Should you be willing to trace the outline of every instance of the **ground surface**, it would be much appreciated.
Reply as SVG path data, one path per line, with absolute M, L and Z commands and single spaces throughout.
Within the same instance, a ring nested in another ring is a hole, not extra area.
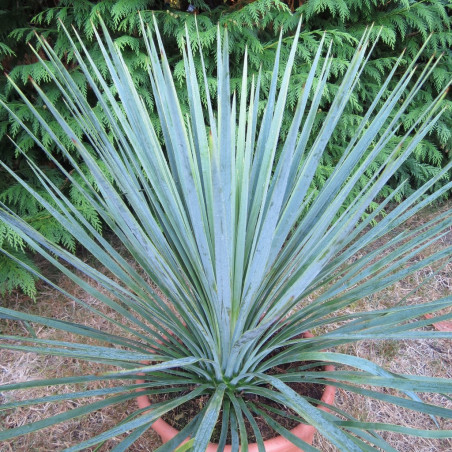
M 434 376 L 452 378 L 452 357 L 451 340 L 415 340 L 395 343 L 387 341 L 370 343 L 361 341 L 342 350 L 374 361 L 390 370 L 400 373 Z M 134 403 L 117 406 L 34 433 L 22 438 L 0 443 L 0 452 L 58 451 L 104 431 L 126 418 L 134 410 Z M 1 350 L 0 355 L 0 384 L 44 377 L 51 378 L 100 371 L 101 366 L 60 357 L 43 357 L 30 353 L 26 354 Z M 450 294 L 452 287 L 452 267 L 450 263 L 444 263 L 443 269 L 436 273 L 429 267 L 373 298 L 365 299 L 352 309 L 376 309 L 391 305 L 404 297 L 413 304 Z M 433 421 L 429 417 L 383 404 L 378 401 L 364 398 L 338 390 L 335 405 L 364 421 L 377 422 L 387 422 L 425 429 L 434 427 Z M 63 297 L 56 291 L 41 284 L 39 298 L 35 303 L 16 293 L 0 301 L 9 308 L 27 310 L 33 313 L 81 323 L 99 328 L 110 328 L 108 323 L 101 324 L 98 319 L 91 318 L 72 301 Z M 48 404 L 10 411 L 0 417 L 0 428 L 11 428 L 47 417 L 80 405 L 80 401 L 69 401 L 54 405 Z M 425 439 L 382 433 L 384 437 L 399 451 L 410 452 L 452 451 L 452 441 Z M 129 450 L 133 452 L 154 451 L 160 444 L 158 436 L 150 430 Z M 410 220 L 409 227 L 420 226 L 440 212 L 452 207 L 450 202 L 438 207 L 432 207 Z M 47 395 L 45 390 L 34 389 L 32 394 L 23 392 L 0 393 L 0 404 L 8 401 Z M 60 285 L 100 309 L 104 309 L 99 302 L 76 288 L 66 278 L 60 278 Z M 26 330 L 22 326 L 10 321 L 1 321 L 0 328 L 4 334 L 26 335 Z M 452 408 L 452 403 L 449 399 L 427 395 L 421 396 L 426 400 Z M 313 444 L 324 452 L 336 450 L 317 435 Z M 452 244 L 452 227 L 450 232 L 435 245 L 435 250 Z M 117 440 L 110 440 L 99 448 L 88 450 L 109 451 L 117 444 Z M 55 332 L 44 328 L 38 331 L 40 338 L 55 338 Z M 412 289 L 425 277 L 430 277 L 427 283 L 414 293 Z M 441 428 L 452 429 L 452 421 L 440 420 Z M 66 341 L 71 339 L 69 334 L 58 333 L 56 337 Z M 59 392 L 69 392 L 70 388 L 62 387 Z

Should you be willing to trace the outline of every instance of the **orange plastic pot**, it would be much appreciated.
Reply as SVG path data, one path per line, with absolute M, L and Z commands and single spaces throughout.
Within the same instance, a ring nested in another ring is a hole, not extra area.
M 265 452 L 303 452 L 303 450 L 295 446 L 288 440 L 280 435 L 271 439 L 264 441 Z M 160 418 L 151 425 L 152 429 L 159 435 L 164 443 L 170 440 L 180 432 Z M 312 444 L 316 429 L 311 425 L 301 423 L 290 431 L 291 433 L 307 443 Z M 321 401 L 328 405 L 333 405 L 335 394 L 335 387 L 330 385 L 325 386 Z M 141 395 L 136 398 L 139 409 L 143 409 L 151 406 L 151 401 L 147 395 Z M 207 447 L 206 452 L 217 452 L 218 445 L 212 443 Z M 258 452 L 258 447 L 256 442 L 248 445 L 249 452 Z M 334 370 L 334 366 L 328 365 L 324 367 L 325 372 Z M 312 333 L 307 332 L 303 333 L 303 337 L 313 337 Z M 231 446 L 225 446 L 224 452 L 231 452 Z M 320 410 L 329 411 L 324 405 L 318 407 Z M 137 384 L 144 384 L 145 380 L 137 380 Z

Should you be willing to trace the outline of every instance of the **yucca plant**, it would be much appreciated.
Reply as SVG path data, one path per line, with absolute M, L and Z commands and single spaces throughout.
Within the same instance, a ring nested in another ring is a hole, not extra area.
M 262 409 L 271 400 L 292 409 L 292 417 L 311 425 L 342 451 L 394 450 L 376 431 L 391 431 L 438 438 L 451 437 L 452 431 L 423 431 L 395 425 L 365 423 L 331 406 L 328 413 L 290 388 L 291 381 L 330 384 L 429 415 L 452 418 L 452 410 L 422 402 L 415 392 L 452 393 L 452 383 L 446 379 L 396 375 L 369 361 L 333 351 L 335 347 L 360 340 L 451 337 L 450 333 L 414 330 L 451 315 L 440 313 L 435 319 L 421 320 L 424 314 L 440 312 L 452 304 L 452 296 L 414 306 L 401 302 L 385 310 L 345 313 L 344 308 L 383 289 L 429 264 L 451 257 L 451 246 L 413 263 L 413 259 L 442 236 L 451 225 L 451 210 L 414 230 L 400 230 L 404 222 L 447 191 L 452 183 L 439 184 L 451 165 L 384 215 L 386 208 L 397 195 L 397 190 L 375 208 L 374 202 L 383 187 L 442 115 L 442 94 L 426 109 L 405 135 L 398 132 L 405 111 L 437 63 L 433 58 L 419 70 L 413 62 L 392 91 L 387 90 L 399 65 L 395 64 L 331 175 L 318 193 L 310 189 L 319 161 L 347 103 L 351 101 L 369 54 L 369 40 L 376 30 L 367 30 L 357 47 L 319 133 L 312 137 L 311 129 L 329 76 L 331 50 L 322 38 L 310 70 L 299 90 L 298 105 L 287 137 L 280 139 L 281 121 L 297 53 L 298 27 L 287 61 L 281 66 L 279 41 L 269 93 L 260 93 L 260 73 L 248 87 L 246 57 L 239 94 L 230 94 L 227 32 L 218 32 L 218 91 L 212 98 L 202 62 L 196 65 L 188 33 L 184 58 L 190 112 L 183 113 L 158 31 L 143 24 L 143 38 L 148 49 L 149 75 L 160 124 L 152 125 L 146 105 L 137 93 L 132 76 L 106 30 L 94 31 L 113 84 L 109 86 L 80 39 L 68 33 L 74 55 L 108 121 L 101 124 L 68 71 L 44 39 L 39 40 L 47 58 L 37 55 L 58 87 L 79 128 L 73 131 L 45 93 L 33 84 L 51 113 L 73 142 L 81 159 L 74 158 L 24 95 L 23 99 L 58 146 L 68 163 L 63 166 L 32 133 L 26 130 L 67 179 L 91 203 L 115 237 L 114 242 L 103 237 L 35 164 L 29 163 L 58 208 L 16 178 L 93 256 L 92 266 L 48 240 L 2 205 L 0 217 L 32 248 L 115 314 L 110 316 L 70 294 L 42 275 L 37 275 L 87 310 L 87 315 L 103 317 L 124 335 L 0 307 L 1 317 L 41 325 L 82 336 L 80 343 L 40 339 L 38 335 L 1 337 L 0 348 L 64 356 L 115 366 L 115 371 L 4 385 L 0 391 L 100 380 L 112 381 L 108 387 L 96 392 L 80 389 L 73 393 L 5 404 L 1 409 L 101 395 L 105 398 L 41 421 L 1 431 L 1 441 L 141 396 L 171 391 L 174 397 L 137 411 L 124 422 L 67 450 L 82 450 L 128 431 L 129 435 L 112 450 L 125 451 L 164 413 L 201 396 L 208 400 L 186 427 L 159 451 L 175 451 L 189 435 L 191 439 L 183 450 L 205 451 L 218 421 L 220 451 L 229 433 L 234 451 L 249 449 L 244 419 L 250 423 L 259 451 L 266 450 L 254 417 L 263 418 L 276 432 L 306 451 L 317 450 L 291 434 Z M 367 183 L 356 199 L 348 196 L 357 181 L 367 176 Z M 339 371 L 313 372 L 315 365 L 335 364 Z M 391 388 L 400 394 L 360 388 L 359 384 Z M 302 362 L 283 373 L 272 373 L 273 367 Z M 374 160 L 386 151 L 385 163 L 375 169 Z M 314 338 L 299 338 L 308 329 L 317 332 Z M 93 179 L 88 179 L 80 165 L 88 166 Z M 99 345 L 87 345 L 85 337 L 99 341 Z M 440 187 L 434 194 L 425 195 L 434 184 Z

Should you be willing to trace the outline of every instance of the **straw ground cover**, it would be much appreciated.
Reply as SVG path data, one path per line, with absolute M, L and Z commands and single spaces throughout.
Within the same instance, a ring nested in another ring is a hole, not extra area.
M 348 346 L 343 346 L 341 351 L 368 359 L 384 367 L 388 370 L 400 373 L 448 378 L 452 378 L 452 352 L 450 340 L 415 340 L 411 341 L 374 341 L 361 341 Z M 365 299 L 352 308 L 358 310 L 383 309 L 402 301 L 407 304 L 418 304 L 432 297 L 449 295 L 452 290 L 452 262 L 443 262 L 435 268 L 427 267 L 423 270 L 381 292 L 376 296 Z M 433 420 L 427 416 L 421 415 L 408 410 L 396 409 L 384 403 L 339 389 L 336 394 L 335 405 L 364 421 L 377 422 L 389 422 L 416 428 L 436 428 Z M 393 433 L 383 433 L 382 435 L 395 449 L 406 452 L 416 451 L 431 452 L 452 450 L 452 442 L 448 440 L 430 440 L 419 438 L 409 438 Z M 451 200 L 440 207 L 431 207 L 413 218 L 406 226 L 411 228 L 420 226 L 434 217 L 451 203 Z M 452 407 L 452 401 L 442 396 L 423 394 L 422 399 L 427 402 L 436 403 L 446 407 Z M 435 250 L 452 244 L 452 225 L 449 233 L 442 238 L 440 243 L 435 245 Z M 316 437 L 313 444 L 325 451 L 335 451 L 335 448 Z M 452 425 L 450 421 L 443 422 L 439 421 L 440 427 L 450 429 Z M 431 248 L 426 250 L 426 254 L 435 251 Z M 423 281 L 427 281 L 416 290 Z
M 134 401 L 129 404 L 116 405 L 64 423 L 0 444 L 0 451 L 58 451 L 100 433 L 124 420 L 133 411 Z M 0 364 L 0 384 L 50 377 L 57 378 L 89 373 L 94 374 L 98 372 L 111 370 L 109 366 L 61 357 L 46 357 L 33 354 L 2 350 Z M 39 283 L 39 295 L 35 304 L 17 293 L 13 296 L 3 299 L 2 303 L 8 307 L 19 308 L 28 312 L 74 322 L 114 333 L 111 323 L 90 316 L 70 299 L 64 297 L 56 290 Z M 75 401 L 69 400 L 55 404 L 43 404 L 38 407 L 12 410 L 0 416 L 0 428 L 12 428 L 76 408 L 85 402 L 79 400 Z M 103 304 L 85 293 L 64 276 L 60 276 L 57 282 L 66 290 L 102 312 L 118 320 L 118 316 Z M 0 394 L 0 403 L 46 396 L 46 388 L 34 389 L 30 391 L 17 391 L 6 394 Z M 153 450 L 159 443 L 158 436 L 150 429 L 134 446 L 135 452 Z M 43 339 L 50 338 L 64 340 L 75 340 L 74 335 L 60 332 L 50 328 L 40 328 L 35 332 Z M 1 328 L 2 333 L 23 333 L 24 325 L 2 319 Z M 77 388 L 81 390 L 98 390 L 106 386 L 106 382 L 93 382 Z M 99 447 L 87 450 L 109 451 L 114 447 L 116 441 L 110 440 Z M 59 395 L 74 391 L 74 385 L 57 387 Z M 98 341 L 88 339 L 83 342 L 98 345 Z M 49 276 L 50 269 L 44 268 L 44 275 Z M 46 261 L 40 261 L 40 267 L 46 267 Z M 95 396 L 89 401 L 95 401 Z
M 349 346 L 344 346 L 342 351 L 369 359 L 390 370 L 403 374 L 425 375 L 452 378 L 452 351 L 449 340 L 391 341 L 372 342 L 362 341 Z M 0 445 L 0 452 L 57 451 L 93 436 L 122 421 L 133 411 L 133 402 L 124 405 L 97 411 L 88 416 L 75 419 L 14 440 L 7 441 Z M 441 262 L 438 268 L 428 267 L 373 297 L 365 299 L 351 309 L 382 309 L 403 300 L 407 303 L 414 304 L 451 294 L 452 284 L 452 266 L 450 262 Z M 0 384 L 39 378 L 52 378 L 105 370 L 104 366 L 62 357 L 47 357 L 2 350 L 0 362 Z M 434 422 L 428 416 L 389 406 L 379 401 L 346 392 L 339 388 L 336 399 L 336 406 L 364 421 L 385 422 L 426 429 L 435 427 Z M 26 310 L 32 313 L 81 323 L 114 332 L 110 323 L 99 324 L 99 318 L 92 318 L 70 300 L 64 298 L 54 290 L 40 283 L 38 301 L 34 303 L 17 293 L 2 300 L 2 304 L 10 308 Z M 0 419 L 0 428 L 9 428 L 48 417 L 78 406 L 84 402 L 68 400 L 55 404 L 48 403 L 32 408 L 23 408 L 3 413 Z M 397 450 L 409 452 L 447 451 L 452 449 L 452 441 L 407 437 L 387 432 L 384 437 Z M 65 289 L 109 315 L 115 315 L 64 277 L 53 275 Z M 429 207 L 411 219 L 407 226 L 415 228 L 421 225 L 452 206 L 452 200 L 440 206 Z M 150 430 L 132 446 L 132 451 L 153 451 L 161 444 L 157 435 Z M 0 394 L 0 403 L 25 398 L 46 396 L 45 388 L 28 391 Z M 24 332 L 25 325 L 2 319 L 0 328 L 4 334 L 19 334 Z M 69 334 L 62 335 L 49 328 L 36 330 L 41 338 L 71 339 Z M 438 395 L 432 396 L 424 394 L 423 399 L 452 409 L 452 401 Z M 450 232 L 434 245 L 434 249 L 425 250 L 427 254 L 452 244 L 452 225 Z M 313 444 L 321 450 L 330 452 L 336 449 L 317 436 Z M 109 451 L 119 441 L 111 439 L 99 448 L 92 448 L 87 451 Z M 452 429 L 452 421 L 438 420 L 440 427 L 444 429 Z M 103 383 L 94 382 L 81 389 L 100 389 Z M 428 281 L 417 290 L 413 290 L 425 277 Z M 60 387 L 59 393 L 69 392 L 70 388 Z M 46 273 L 51 273 L 53 269 L 47 268 Z

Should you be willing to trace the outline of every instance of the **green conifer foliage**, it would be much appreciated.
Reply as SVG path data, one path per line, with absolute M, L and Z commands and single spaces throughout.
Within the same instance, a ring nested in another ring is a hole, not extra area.
M 397 57 L 404 51 L 406 65 L 431 34 L 423 60 L 444 53 L 429 82 L 425 84 L 410 110 L 404 125 L 406 131 L 410 127 L 424 104 L 434 98 L 452 78 L 452 10 L 448 1 L 378 0 L 257 0 L 253 1 L 237 0 L 71 0 L 28 2 L 11 2 L 0 14 L 0 64 L 13 80 L 27 91 L 29 76 L 38 82 L 56 105 L 63 102 L 48 75 L 27 47 L 28 42 L 35 43 L 34 32 L 47 38 L 89 100 L 85 82 L 70 53 L 66 35 L 60 32 L 62 24 L 76 27 L 90 51 L 101 56 L 93 37 L 92 22 L 96 25 L 101 15 L 130 66 L 141 94 L 151 112 L 155 109 L 146 69 L 147 59 L 139 30 L 139 10 L 145 22 L 152 23 L 151 14 L 155 15 L 164 37 L 169 59 L 181 88 L 180 99 L 185 99 L 182 87 L 185 76 L 181 53 L 185 44 L 185 26 L 190 33 L 192 46 L 203 46 L 210 91 L 216 91 L 215 70 L 216 26 L 227 27 L 229 33 L 230 59 L 233 64 L 231 77 L 232 91 L 240 90 L 242 57 L 247 49 L 251 75 L 262 69 L 263 91 L 267 90 L 279 32 L 283 32 L 285 42 L 289 42 L 301 15 L 303 24 L 299 47 L 299 61 L 288 96 L 290 107 L 295 108 L 316 44 L 324 32 L 332 43 L 334 58 L 332 75 L 328 82 L 326 94 L 319 106 L 320 113 L 328 111 L 330 98 L 337 90 L 337 80 L 346 68 L 346 63 L 365 28 L 374 24 L 373 39 L 379 38 L 354 97 L 329 144 L 329 153 L 325 156 L 310 190 L 317 190 L 335 166 L 361 118 L 362 112 L 371 102 Z M 391 182 L 382 192 L 382 197 L 406 180 L 399 196 L 405 195 L 435 174 L 452 156 L 452 109 L 448 109 L 431 134 L 422 141 Z M 38 165 L 51 176 L 52 168 L 44 154 L 20 127 L 17 121 L 2 112 L 0 118 L 0 160 L 13 167 L 33 185 L 33 180 L 26 159 Z M 23 188 L 13 184 L 0 167 L 0 201 L 36 224 L 47 237 L 74 250 L 75 240 L 58 225 L 45 217 L 40 207 L 24 194 Z M 17 115 L 46 145 L 50 152 L 57 153 L 53 140 L 60 139 L 69 150 L 73 146 L 55 124 L 53 137 L 42 129 L 2 76 L 0 80 L 0 93 Z M 0 266 L 0 295 L 18 286 L 33 297 L 34 280 L 19 273 L 13 261 Z M 73 187 L 67 186 L 68 193 L 83 214 L 98 230 L 102 227 L 96 214 Z M 0 243 L 16 253 L 25 252 L 23 243 L 9 239 L 10 233 L 0 225 Z M 36 108 L 51 120 L 40 100 L 36 99 Z M 282 131 L 286 132 L 292 113 L 288 109 Z M 65 188 L 66 181 L 54 177 L 54 184 Z M 93 110 L 102 118 L 102 110 L 93 102 Z M 315 127 L 320 127 L 323 117 L 319 113 Z M 355 189 L 359 189 L 367 182 L 364 176 Z M 104 75 L 106 71 L 99 57 L 99 69 Z M 289 48 L 285 45 L 282 52 L 283 62 Z M 7 133 L 14 140 L 15 145 L 6 137 Z M 451 105 L 451 95 L 444 103 Z

